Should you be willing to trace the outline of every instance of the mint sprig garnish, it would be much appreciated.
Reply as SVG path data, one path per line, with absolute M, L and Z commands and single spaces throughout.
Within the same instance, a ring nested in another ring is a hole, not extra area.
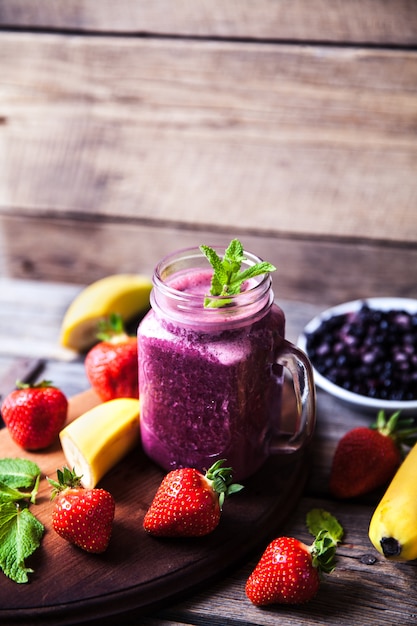
M 210 296 L 227 296 L 239 294 L 243 283 L 253 277 L 277 270 L 272 264 L 262 261 L 248 267 L 241 271 L 241 264 L 245 260 L 244 251 L 242 244 L 238 239 L 233 239 L 228 246 L 222 259 L 214 249 L 206 245 L 201 245 L 200 249 L 209 261 L 213 269 L 210 292 Z M 204 307 L 211 308 L 221 307 L 231 302 L 227 298 L 223 300 L 214 300 L 207 295 L 204 301 Z
M 35 502 L 41 473 L 39 467 L 33 462 L 26 459 L 7 459 L 0 459 L 0 567 L 6 576 L 18 583 L 28 583 L 28 573 L 34 571 L 25 565 L 25 560 L 39 547 L 45 528 L 29 510 L 29 504 Z

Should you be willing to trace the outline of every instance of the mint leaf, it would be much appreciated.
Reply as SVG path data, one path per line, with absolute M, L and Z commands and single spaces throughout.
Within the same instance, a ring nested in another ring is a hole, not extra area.
M 235 284 L 240 286 L 243 282 L 258 275 L 266 273 L 276 269 L 267 262 L 261 262 L 249 267 L 245 270 L 237 273 L 235 277 L 232 278 L 231 286 L 234 288 Z
M 32 486 L 41 472 L 37 464 L 27 459 L 11 458 L 0 459 L 0 481 L 12 487 L 18 488 L 26 488 Z
M 0 502 L 15 501 L 26 499 L 31 499 L 33 493 L 23 492 L 14 488 L 1 481 L 0 482 Z
M 337 545 L 327 533 L 328 532 L 323 530 L 317 536 L 314 543 L 314 548 L 311 553 L 312 557 L 313 565 L 326 573 L 331 573 L 335 568 L 336 547 Z
M 33 462 L 26 459 L 14 459 L 6 458 L 0 460 L 0 501 L 18 500 L 27 499 L 34 503 L 37 495 L 41 472 L 39 467 Z M 31 493 L 18 491 L 21 489 L 33 487 Z
M 233 239 L 228 246 L 222 260 L 218 255 L 211 247 L 201 244 L 200 249 L 209 261 L 213 269 L 213 273 L 210 291 L 210 296 L 228 296 L 240 293 L 242 284 L 247 280 L 261 274 L 277 270 L 274 266 L 266 262 L 260 262 L 240 272 L 241 263 L 245 260 L 243 247 L 241 243 L 238 239 Z M 204 306 L 213 308 L 224 306 L 229 303 L 231 299 L 215 300 L 207 296 L 204 301 Z
M 313 565 L 323 572 L 330 573 L 335 569 L 336 547 L 343 537 L 344 531 L 337 519 L 325 510 L 316 508 L 308 512 L 306 521 L 309 532 L 315 537 L 312 548 L 311 553 Z
M 241 264 L 245 259 L 243 247 L 240 241 L 234 238 L 230 243 L 225 252 L 223 262 L 227 265 L 231 272 L 235 273 L 239 271 Z
M 214 273 L 213 277 L 218 284 L 218 287 L 215 288 L 221 290 L 221 285 L 227 281 L 227 277 L 226 270 L 221 259 L 213 249 L 208 246 L 203 245 L 199 248 L 205 255 L 214 269 Z
M 6 576 L 18 583 L 24 583 L 28 582 L 28 576 L 33 570 L 26 567 L 25 561 L 39 546 L 44 531 L 44 527 L 32 514 L 27 508 L 22 508 L 13 502 L 3 502 L 0 506 L 0 566 Z
M 344 532 L 342 527 L 336 518 L 326 511 L 322 509 L 312 509 L 307 515 L 306 521 L 309 532 L 314 536 L 317 537 L 325 531 L 335 544 L 341 541 Z
M 5 458 L 0 460 L 0 567 L 7 576 L 16 582 L 23 583 L 28 581 L 28 573 L 33 571 L 25 566 L 25 559 L 31 555 L 39 545 L 45 528 L 28 509 L 29 503 L 23 501 L 28 500 L 34 504 L 38 489 L 41 473 L 40 469 L 37 464 L 26 459 L 18 459 Z

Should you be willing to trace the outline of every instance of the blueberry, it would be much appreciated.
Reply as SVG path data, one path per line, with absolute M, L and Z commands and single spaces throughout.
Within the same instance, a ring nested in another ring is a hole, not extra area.
M 323 320 L 320 326 L 307 336 L 307 349 L 311 362 L 320 373 L 339 386 L 370 397 L 395 400 L 404 399 L 417 400 L 417 315 L 401 310 L 383 311 L 371 309 L 365 302 L 358 312 L 337 315 Z

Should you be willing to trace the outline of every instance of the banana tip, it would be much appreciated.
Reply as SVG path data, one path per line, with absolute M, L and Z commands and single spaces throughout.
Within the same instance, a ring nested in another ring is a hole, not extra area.
M 383 537 L 380 541 L 381 548 L 383 553 L 386 558 L 391 558 L 400 556 L 401 550 L 401 545 L 398 540 L 392 537 Z

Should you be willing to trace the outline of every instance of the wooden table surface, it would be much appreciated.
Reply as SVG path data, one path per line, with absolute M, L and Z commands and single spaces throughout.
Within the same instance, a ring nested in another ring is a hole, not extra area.
M 388 562 L 378 554 L 370 543 L 367 532 L 369 521 L 380 494 L 347 502 L 336 501 L 329 496 L 327 484 L 332 454 L 338 439 L 351 427 L 372 422 L 373 415 L 353 411 L 318 389 L 317 399 L 318 421 L 312 453 L 311 470 L 301 499 L 283 527 L 276 527 L 276 534 L 290 534 L 308 542 L 311 538 L 305 528 L 305 515 L 312 507 L 323 507 L 337 517 L 345 529 L 345 537 L 338 550 L 337 569 L 330 575 L 325 577 L 317 597 L 304 607 L 286 607 L 278 606 L 261 609 L 251 605 L 244 593 L 245 582 L 262 551 L 264 545 L 246 561 L 228 571 L 219 573 L 218 580 L 208 583 L 204 589 L 194 590 L 174 603 L 159 608 L 156 612 L 126 621 L 118 617 L 115 623 L 140 624 L 144 626 L 191 625 L 208 624 L 221 626 L 250 624 L 266 626 L 278 624 L 284 626 L 328 624 L 334 625 L 415 624 L 417 620 L 417 562 L 401 563 Z M 88 388 L 82 358 L 62 349 L 58 342 L 60 324 L 65 310 L 81 286 L 20 280 L 0 279 L 0 379 L 18 357 L 33 356 L 45 359 L 45 367 L 40 377 L 50 379 L 68 395 L 72 396 Z M 286 313 L 288 339 L 295 341 L 304 324 L 320 310 L 319 306 L 293 301 L 281 301 L 281 305 Z
M 94 281 L 117 267 L 125 271 L 150 271 L 167 250 L 204 243 L 219 246 L 237 235 L 248 250 L 253 250 L 278 267 L 280 297 L 323 305 L 369 296 L 416 297 L 417 183 L 417 2 L 410 0 L 186 0 L 170 3 L 165 0 L 53 0 L 0 0 L 0 275 L 17 278 L 77 283 Z

